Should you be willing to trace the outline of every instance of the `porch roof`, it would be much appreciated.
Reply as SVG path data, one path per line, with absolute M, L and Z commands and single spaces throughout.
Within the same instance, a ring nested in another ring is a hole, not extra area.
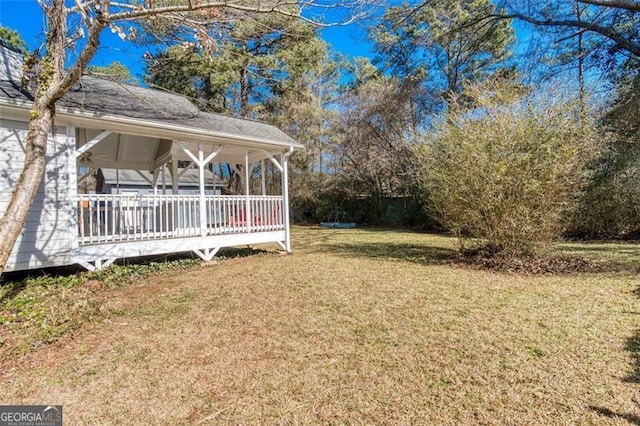
M 95 166 L 110 167 L 119 166 L 152 170 L 161 162 L 160 152 L 152 152 L 162 145 L 162 140 L 181 140 L 189 149 L 196 150 L 196 143 L 203 143 L 205 154 L 213 152 L 217 145 L 224 145 L 216 161 L 235 163 L 243 159 L 245 148 L 253 151 L 252 161 L 267 157 L 263 151 L 282 152 L 303 147 L 277 127 L 265 123 L 199 111 L 188 99 L 180 95 L 158 90 L 129 85 L 102 78 L 86 75 L 57 103 L 57 114 L 59 118 L 67 120 L 79 127 L 100 130 L 108 130 L 128 137 L 118 139 L 118 151 L 145 153 L 145 158 L 127 155 L 128 159 L 138 158 L 137 164 L 128 165 L 121 161 L 123 156 L 120 152 L 107 153 L 97 145 L 90 151 L 96 154 L 95 159 L 102 158 L 106 161 L 97 161 Z M 5 80 L 0 82 L 0 106 L 8 106 L 28 111 L 33 100 L 33 94 L 21 87 L 19 82 Z M 173 146 L 170 150 L 173 158 L 190 159 L 179 147 Z M 88 141 L 86 136 L 78 141 L 80 146 Z
M 101 78 L 85 75 L 61 101 L 60 105 L 67 108 L 97 113 L 97 114 L 119 116 L 162 124 L 183 126 L 202 131 L 217 133 L 244 138 L 252 138 L 259 141 L 268 141 L 293 145 L 298 145 L 293 139 L 276 127 L 262 122 L 209 113 L 201 111 L 183 96 L 159 90 L 124 84 Z

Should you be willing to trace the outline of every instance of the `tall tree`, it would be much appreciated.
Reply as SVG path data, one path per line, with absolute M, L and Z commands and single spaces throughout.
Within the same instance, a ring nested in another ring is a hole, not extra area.
M 150 86 L 167 90 L 187 96 L 193 100 L 201 110 L 213 112 L 226 112 L 231 110 L 231 100 L 227 98 L 225 91 L 234 81 L 236 77 L 236 72 L 226 64 L 218 63 L 208 54 L 193 43 L 183 43 L 166 48 L 166 50 L 155 55 L 147 54 L 147 67 L 144 79 Z
M 188 0 L 157 0 L 145 2 L 130 0 L 115 2 L 108 0 L 76 0 L 71 6 L 67 6 L 65 0 L 40 0 L 46 19 L 46 41 L 43 56 L 40 61 L 40 72 L 36 80 L 37 87 L 29 124 L 23 171 L 17 181 L 9 203 L 0 220 L 0 270 L 4 269 L 9 256 L 24 224 L 44 173 L 48 137 L 55 120 L 56 104 L 76 83 L 99 47 L 100 35 L 105 28 L 109 27 L 124 39 L 131 38 L 135 28 L 125 30 L 120 24 L 127 22 L 134 22 L 154 17 L 163 19 L 185 28 L 213 21 L 223 22 L 231 15 L 277 14 L 309 21 L 322 16 L 311 11 L 303 15 L 299 3 L 286 1 L 251 2 L 228 0 L 203 0 L 196 2 Z M 316 7 L 316 11 L 343 6 L 353 6 L 347 20 L 353 19 L 369 5 L 368 0 L 330 3 L 314 2 L 304 2 L 305 7 Z M 68 56 L 75 44 L 78 44 L 78 55 L 72 59 Z M 70 67 L 65 71 L 65 63 L 71 63 Z
M 607 58 L 607 48 L 595 34 L 567 27 L 545 26 L 530 27 L 524 23 L 525 28 L 522 32 L 526 34 L 527 44 L 521 43 L 523 49 L 519 52 L 518 63 L 519 69 L 523 71 L 523 80 L 530 84 L 540 86 L 543 82 L 563 80 L 563 84 L 567 84 L 573 87 L 584 106 L 589 91 L 602 84 L 603 70 L 611 65 L 601 59 Z M 581 21 L 587 19 L 586 5 L 576 0 L 566 0 L 565 5 L 571 4 L 567 10 L 573 19 Z
M 629 59 L 616 73 L 612 78 L 616 93 L 612 107 L 604 115 L 600 124 L 612 135 L 603 154 L 594 165 L 595 176 L 581 202 L 581 208 L 575 218 L 572 232 L 583 235 L 606 237 L 630 237 L 637 238 L 640 233 L 640 148 L 638 144 L 640 137 L 640 123 L 636 115 L 640 109 L 640 60 Z
M 426 78 L 432 87 L 438 91 L 441 97 L 446 98 L 461 91 L 463 84 L 468 81 L 479 81 L 503 67 L 510 54 L 510 47 L 514 39 L 514 32 L 508 21 L 493 21 L 489 23 L 474 23 L 479 17 L 496 13 L 496 8 L 490 0 L 466 0 L 462 1 L 442 0 L 413 6 L 406 4 L 390 9 L 383 18 L 382 22 L 372 34 L 376 44 L 377 61 L 401 76 Z
M 265 109 L 264 105 L 273 97 L 279 95 L 278 90 L 286 86 L 283 81 L 291 78 L 291 70 L 296 66 L 311 70 L 324 57 L 326 48 L 311 25 L 289 17 L 264 15 L 250 21 L 244 20 L 213 24 L 204 29 L 208 35 L 208 39 L 215 43 L 215 50 L 202 43 L 183 43 L 173 46 L 154 56 L 149 56 L 146 81 L 151 84 L 197 98 L 203 108 L 221 112 L 228 112 L 244 117 L 258 118 Z
M 352 80 L 343 96 L 342 109 L 342 137 L 338 155 L 345 178 L 340 183 L 344 192 L 356 195 L 368 194 L 375 214 L 369 220 L 380 220 L 385 212 L 385 198 L 392 196 L 411 196 L 417 194 L 412 146 L 419 141 L 434 112 L 442 109 L 453 95 L 460 92 L 465 82 L 483 80 L 504 68 L 513 39 L 513 31 L 507 21 L 493 22 L 489 25 L 465 26 L 472 18 L 496 11 L 490 0 L 471 0 L 467 1 L 439 0 L 422 5 L 406 4 L 388 9 L 379 24 L 371 31 L 376 55 L 373 65 L 365 61 L 356 62 Z

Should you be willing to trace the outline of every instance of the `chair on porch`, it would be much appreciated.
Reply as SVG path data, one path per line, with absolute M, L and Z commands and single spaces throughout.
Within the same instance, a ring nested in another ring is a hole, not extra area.
M 258 214 L 253 216 L 252 226 L 274 226 L 277 222 L 277 218 L 280 209 L 280 205 L 276 205 L 272 212 L 267 216 Z M 234 215 L 233 212 L 229 217 L 229 225 L 233 227 L 247 226 L 246 214 L 246 210 L 243 208 L 237 210 Z
M 272 226 L 277 223 L 276 219 L 279 212 L 280 206 L 281 205 L 277 204 L 272 211 L 268 216 L 258 215 L 254 216 L 253 225 L 258 226 Z

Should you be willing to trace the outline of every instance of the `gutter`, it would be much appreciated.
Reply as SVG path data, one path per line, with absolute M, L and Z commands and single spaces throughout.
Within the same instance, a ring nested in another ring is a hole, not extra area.
M 294 147 L 290 145 L 288 151 L 284 153 L 285 158 L 288 160 L 288 159 L 294 152 Z M 299 146 L 302 147 L 302 145 Z

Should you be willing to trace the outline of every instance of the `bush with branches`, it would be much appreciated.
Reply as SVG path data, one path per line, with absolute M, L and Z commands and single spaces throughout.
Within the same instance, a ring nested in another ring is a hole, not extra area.
M 503 80 L 494 80 L 486 83 L 467 87 L 459 98 L 452 100 L 449 110 L 442 121 L 417 150 L 422 167 L 421 182 L 428 193 L 431 207 L 447 229 L 459 237 L 462 251 L 507 258 L 540 255 L 545 244 L 560 236 L 589 177 L 588 165 L 598 153 L 603 140 L 590 116 L 584 113 L 579 102 L 557 88 L 533 93 L 516 84 Z

